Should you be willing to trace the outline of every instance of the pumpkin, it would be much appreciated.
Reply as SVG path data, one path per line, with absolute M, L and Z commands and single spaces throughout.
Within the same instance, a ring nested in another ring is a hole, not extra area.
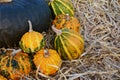
M 6 78 L 1 75 L 0 76 L 0 80 L 8 80 Z
M 52 49 L 43 49 L 39 51 L 34 55 L 34 57 L 33 61 L 37 68 L 40 72 L 46 75 L 52 75 L 56 73 L 60 67 L 62 62 L 61 58 L 60 57 L 56 51 Z
M 69 14 L 70 16 L 74 16 L 74 10 L 73 6 L 71 2 L 71 0 L 50 0 L 49 5 L 53 11 L 53 12 L 55 15 L 56 16 L 62 14 Z
M 32 26 L 32 25 L 31 21 L 28 21 L 29 25 L 29 32 L 26 32 L 22 37 L 19 43 L 20 47 L 24 52 L 29 53 L 33 53 L 39 50 L 43 47 L 44 43 L 43 40 L 44 42 L 42 34 L 36 31 L 33 31 Z
M 81 34 L 77 33 L 76 31 L 65 28 L 61 30 L 58 30 L 58 29 L 54 27 L 54 26 L 53 24 L 52 29 L 56 34 L 57 34 L 55 38 L 54 45 L 55 48 L 61 57 L 62 59 L 66 60 L 70 60 L 77 59 L 82 53 L 84 49 L 84 40 Z
M 0 0 L 0 47 L 10 47 L 8 48 L 19 46 L 19 41 L 22 35 L 28 30 L 28 26 L 27 21 L 30 20 L 32 21 L 33 25 L 33 29 L 39 32 L 47 31 L 51 23 L 51 11 L 46 1 L 44 0 Z
M 29 74 L 30 70 L 31 72 L 31 63 L 28 55 L 25 53 L 21 51 L 16 53 L 17 54 L 12 55 L 12 52 L 9 51 L 4 54 L 0 55 L 0 73 L 4 75 L 5 76 L 10 79 L 17 80 L 23 75 L 26 74 L 26 75 Z
M 80 23 L 76 17 L 71 16 L 71 18 L 67 13 L 66 15 L 62 14 L 57 16 L 56 16 L 53 22 L 53 26 L 54 24 L 56 28 L 59 29 L 66 28 L 71 29 L 75 31 L 79 32 L 80 28 Z

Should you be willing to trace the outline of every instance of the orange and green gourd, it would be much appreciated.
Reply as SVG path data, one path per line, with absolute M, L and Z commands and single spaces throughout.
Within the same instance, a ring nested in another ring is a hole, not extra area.
M 30 73 L 31 69 L 31 62 L 29 57 L 28 54 L 25 53 L 20 51 L 21 52 L 18 52 L 13 55 L 12 52 L 7 52 L 4 54 L 0 55 L 0 73 L 1 73 L 9 79 L 15 80 L 19 80 L 19 78 L 25 74 L 26 74 L 26 75 Z
M 72 3 L 71 0 L 50 0 L 49 4 L 51 7 L 55 15 L 56 16 L 62 14 L 69 14 L 70 16 L 74 16 L 74 8 Z
M 7 80 L 7 78 L 3 77 L 5 76 L 0 75 L 0 80 Z
M 26 32 L 22 37 L 19 43 L 20 47 L 24 52 L 29 53 L 33 53 L 39 50 L 44 46 L 44 42 L 42 34 L 38 32 L 34 31 L 33 32 L 32 25 L 31 21 L 28 21 L 29 25 L 29 32 Z
M 62 59 L 67 60 L 71 60 L 79 58 L 82 53 L 84 49 L 84 40 L 82 36 L 82 35 L 77 32 L 76 31 L 65 28 L 61 30 L 58 30 L 58 29 L 54 27 L 54 24 L 52 27 L 53 31 L 57 34 L 55 38 L 54 45 L 55 48 L 61 57 Z
M 71 29 L 77 32 L 81 31 L 80 30 L 80 24 L 79 20 L 75 17 L 71 16 L 70 18 L 69 14 L 64 14 L 66 15 L 62 14 L 57 16 L 56 16 L 54 20 L 53 21 L 53 26 L 54 24 L 56 28 L 59 29 L 66 28 Z
M 62 61 L 56 50 L 50 49 L 43 49 L 39 51 L 34 55 L 34 57 L 33 61 L 36 66 L 36 67 L 38 70 L 39 71 L 44 74 L 47 75 L 52 75 L 56 73 L 59 69 L 62 63 Z

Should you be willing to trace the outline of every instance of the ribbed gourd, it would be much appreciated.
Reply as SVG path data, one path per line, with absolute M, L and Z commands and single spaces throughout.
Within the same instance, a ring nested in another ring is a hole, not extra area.
M 26 32 L 22 37 L 19 43 L 20 47 L 24 52 L 29 53 L 33 53 L 39 50 L 43 47 L 44 43 L 43 40 L 44 42 L 42 34 L 36 31 L 33 31 L 32 26 L 32 25 L 31 21 L 28 21 L 29 25 L 29 32 Z
M 53 24 L 52 29 L 56 34 L 57 34 L 55 38 L 54 45 L 55 48 L 63 60 L 71 60 L 79 58 L 82 53 L 84 49 L 84 40 L 81 34 L 80 34 L 75 31 L 65 28 L 61 30 L 58 30 L 58 29 L 54 27 L 54 26 Z
M 34 55 L 34 57 L 33 61 L 36 66 L 38 70 L 39 71 L 44 74 L 47 75 L 52 75 L 56 73 L 59 69 L 62 63 L 62 61 L 56 50 L 50 49 L 43 49 L 39 51 Z
M 29 57 L 28 54 L 25 53 L 20 51 L 21 52 L 18 52 L 13 55 L 13 53 L 11 52 L 7 52 L 4 54 L 0 55 L 0 73 L 7 77 L 9 79 L 15 80 L 19 80 L 20 77 L 23 77 L 23 75 L 26 75 L 30 73 L 31 69 L 31 62 Z
M 74 8 L 72 3 L 71 0 L 50 0 L 49 4 L 51 7 L 55 15 L 56 16 L 62 14 L 69 14 L 70 16 L 74 16 Z
M 56 16 L 54 20 L 53 21 L 53 26 L 54 24 L 56 28 L 59 29 L 66 28 L 71 29 L 77 32 L 81 31 L 80 30 L 80 24 L 79 20 L 75 17 L 71 16 L 70 18 L 69 14 L 64 14 L 66 15 L 62 14 L 57 16 Z

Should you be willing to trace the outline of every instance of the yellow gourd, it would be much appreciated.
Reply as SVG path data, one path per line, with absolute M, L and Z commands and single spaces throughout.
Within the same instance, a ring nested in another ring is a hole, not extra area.
M 32 25 L 31 21 L 27 21 L 29 22 L 29 32 L 26 32 L 22 37 L 19 43 L 20 47 L 24 52 L 29 53 L 33 53 L 39 50 L 43 47 L 44 43 L 43 45 L 43 37 L 41 33 L 34 31 L 33 32 Z
M 39 51 L 34 55 L 34 59 L 33 59 L 35 66 L 36 64 L 37 69 L 39 69 L 39 71 L 42 71 L 40 72 L 46 75 L 52 75 L 56 73 L 60 67 L 62 62 L 61 58 L 60 57 L 56 51 L 52 49 L 43 49 Z

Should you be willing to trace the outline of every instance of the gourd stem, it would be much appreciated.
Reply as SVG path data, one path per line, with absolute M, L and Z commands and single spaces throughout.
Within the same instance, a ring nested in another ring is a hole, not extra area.
M 44 57 L 49 57 L 50 55 L 48 49 L 44 49 Z
M 66 20 L 70 20 L 70 18 L 69 14 L 66 14 Z
M 32 27 L 32 23 L 29 19 L 28 21 L 29 25 L 29 32 L 33 31 Z
M 12 0 L 0 0 L 0 3 L 3 3 L 12 2 Z
M 12 50 L 14 51 L 10 54 L 13 56 L 17 53 L 23 50 L 19 49 L 17 50 Z
M 57 27 L 56 29 L 54 25 L 52 25 L 52 29 L 57 35 L 61 35 L 62 31 L 57 29 Z
M 50 2 L 53 2 L 55 0 L 50 0 Z

